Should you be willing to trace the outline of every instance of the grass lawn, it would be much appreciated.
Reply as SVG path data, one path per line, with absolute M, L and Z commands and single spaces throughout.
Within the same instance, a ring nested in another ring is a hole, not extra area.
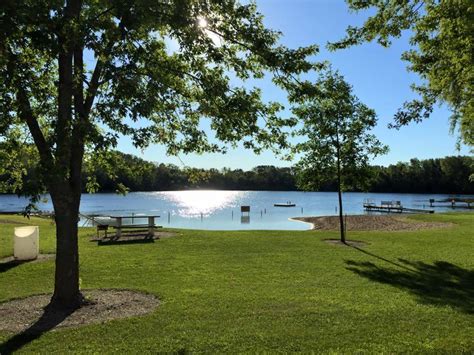
M 121 288 L 141 290 L 155 294 L 161 301 L 160 307 L 150 315 L 72 329 L 63 329 L 49 332 L 21 347 L 24 352 L 135 352 L 180 351 L 201 352 L 312 351 L 320 353 L 389 352 L 474 352 L 474 213 L 416 216 L 417 219 L 452 222 L 456 225 L 450 229 L 409 232 L 351 232 L 348 239 L 366 241 L 368 245 L 360 249 L 346 246 L 330 245 L 324 242 L 324 238 L 337 238 L 337 232 L 255 231 L 236 232 L 180 231 L 180 236 L 160 240 L 155 243 L 99 246 L 88 240 L 93 229 L 80 229 L 80 260 L 82 289 Z M 0 302 L 35 294 L 52 292 L 54 263 L 50 260 L 40 263 L 31 263 L 0 270 Z M 54 253 L 54 227 L 48 220 L 32 219 L 31 223 L 40 226 L 41 253 Z M 12 255 L 12 237 L 14 224 L 0 224 L 0 258 Z M 0 344 L 12 337 L 12 333 L 0 333 Z M 25 222 L 22 217 L 0 216 L 4 219 Z

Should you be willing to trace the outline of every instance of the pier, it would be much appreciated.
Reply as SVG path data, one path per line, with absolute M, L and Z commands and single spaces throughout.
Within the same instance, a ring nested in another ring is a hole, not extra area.
M 380 205 L 378 205 L 373 202 L 369 200 L 365 200 L 363 206 L 365 211 L 379 212 L 392 213 L 434 213 L 434 210 L 407 208 L 402 206 L 400 201 L 382 201 Z
M 474 199 L 461 198 L 451 197 L 453 198 L 449 198 L 440 200 L 431 199 L 429 200 L 430 206 L 431 207 L 439 207 L 443 208 L 450 207 L 453 209 L 458 208 L 470 209 L 472 208 L 471 204 L 474 204 Z

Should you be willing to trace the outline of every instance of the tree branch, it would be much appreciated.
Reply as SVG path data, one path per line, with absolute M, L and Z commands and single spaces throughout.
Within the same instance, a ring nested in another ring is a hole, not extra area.
M 417 7 L 416 6 L 416 10 L 415 7 L 418 3 L 419 2 L 415 2 L 412 6 L 410 10 L 410 15 L 415 15 L 420 9 L 424 4 L 424 1 L 421 1 Z
M 19 108 L 19 115 L 20 119 L 26 123 L 32 136 L 36 146 L 40 155 L 41 160 L 44 166 L 51 167 L 53 162 L 53 158 L 51 152 L 51 150 L 42 132 L 37 120 L 34 116 L 31 107 L 30 103 L 25 90 L 20 84 L 17 92 L 17 100 Z
M 61 31 L 58 37 L 59 50 L 58 61 L 58 72 L 59 76 L 58 85 L 58 102 L 57 123 L 55 128 L 56 142 L 57 142 L 55 156 L 56 154 L 57 163 L 62 169 L 66 169 L 70 160 L 71 150 L 70 142 L 71 136 L 72 114 L 73 84 L 73 44 L 69 37 L 71 34 L 67 33 L 67 25 Z M 77 7 L 76 0 L 68 0 L 64 12 L 64 20 L 66 24 L 70 24 L 74 18 L 74 13 Z
M 86 117 L 88 117 L 92 108 L 93 103 L 100 85 L 101 84 L 100 79 L 104 65 L 104 63 L 100 60 L 102 59 L 98 59 L 87 90 L 86 97 L 84 103 L 84 113 Z
M 102 16 L 106 14 L 115 8 L 115 6 L 112 6 L 108 8 L 96 15 L 92 20 L 92 22 L 97 20 Z
M 223 38 L 224 39 L 233 43 L 241 46 L 249 51 L 254 54 L 261 57 L 262 58 L 266 61 L 268 60 L 265 56 L 259 53 L 255 49 L 248 45 L 244 43 L 233 38 L 226 37 L 226 36 L 219 32 L 210 28 L 205 29 Z M 297 78 L 291 73 L 284 73 L 287 75 L 296 82 L 296 83 L 301 84 L 301 83 L 298 78 Z M 279 74 L 279 69 L 273 69 L 272 72 L 277 76 L 281 77 L 280 72 Z
M 84 113 L 86 117 L 88 117 L 92 108 L 94 100 L 97 94 L 98 88 L 105 82 L 100 80 L 103 73 L 103 69 L 105 65 L 104 61 L 98 58 L 92 76 L 90 80 L 85 98 L 84 105 Z M 104 52 L 107 57 L 109 55 L 113 47 L 114 42 L 110 42 L 106 48 Z M 121 19 L 118 27 L 120 27 L 122 23 Z
M 70 164 L 71 172 L 71 176 L 80 177 L 84 147 L 84 138 L 88 123 L 88 117 L 85 113 L 83 85 L 83 49 L 80 44 L 76 44 L 74 48 L 73 59 L 74 57 L 74 80 L 73 87 L 74 103 L 75 121 L 71 136 L 71 144 L 73 148 L 71 154 L 71 160 Z

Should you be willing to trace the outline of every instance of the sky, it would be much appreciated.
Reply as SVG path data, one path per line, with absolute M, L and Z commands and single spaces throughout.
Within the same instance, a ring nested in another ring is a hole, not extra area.
M 394 41 L 391 47 L 384 48 L 374 42 L 331 53 L 325 49 L 326 42 L 335 41 L 342 38 L 348 25 L 361 25 L 368 14 L 352 14 L 343 0 L 257 0 L 258 11 L 264 15 L 264 22 L 267 27 L 283 32 L 281 43 L 291 48 L 316 44 L 320 46 L 320 52 L 315 60 L 329 60 L 334 68 L 338 70 L 353 87 L 354 93 L 361 101 L 376 111 L 379 119 L 378 124 L 373 132 L 381 141 L 389 146 L 390 152 L 383 156 L 375 158 L 371 163 L 384 166 L 413 158 L 423 159 L 443 157 L 448 155 L 469 154 L 468 148 L 462 147 L 460 152 L 456 148 L 456 136 L 449 134 L 449 110 L 445 107 L 437 107 L 429 119 L 417 124 L 413 123 L 399 130 L 387 128 L 398 108 L 406 101 L 415 97 L 409 86 L 418 80 L 417 75 L 407 71 L 405 62 L 400 59 L 402 53 L 409 48 L 409 33 Z M 167 156 L 165 146 L 153 145 L 142 151 L 134 148 L 129 138 L 123 137 L 119 142 L 117 149 L 123 152 L 136 155 L 150 161 L 203 168 L 239 168 L 247 170 L 259 165 L 291 166 L 292 162 L 283 161 L 273 153 L 268 151 L 258 155 L 241 147 L 229 150 L 226 155 L 218 154 Z M 265 100 L 278 101 L 287 106 L 284 93 L 273 85 L 269 79 L 260 83 Z

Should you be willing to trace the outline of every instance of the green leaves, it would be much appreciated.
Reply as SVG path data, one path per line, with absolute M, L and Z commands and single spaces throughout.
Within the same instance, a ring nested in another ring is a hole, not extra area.
M 294 104 L 292 111 L 300 119 L 300 125 L 294 134 L 304 140 L 293 147 L 294 152 L 302 155 L 296 166 L 298 173 L 298 186 L 303 189 L 310 190 L 318 189 L 322 184 L 329 180 L 337 179 L 342 189 L 359 188 L 363 189 L 367 182 L 370 158 L 384 153 L 389 149 L 380 143 L 375 136 L 369 133 L 377 123 L 375 111 L 362 104 L 352 93 L 352 88 L 339 74 L 329 71 L 318 79 L 312 86 L 307 82 L 289 94 Z
M 361 28 L 349 27 L 345 38 L 338 42 L 327 45 L 332 50 L 339 49 L 375 40 L 384 46 L 390 45 L 390 39 L 400 37 L 403 30 L 410 30 L 412 34 L 410 42 L 413 48 L 402 55 L 402 59 L 409 63 L 408 69 L 420 75 L 423 85 L 413 88 L 421 97 L 405 104 L 396 114 L 393 126 L 397 128 L 412 122 L 418 122 L 429 117 L 436 102 L 448 104 L 452 111 L 451 122 L 465 144 L 474 145 L 474 7 L 471 0 L 460 0 L 428 1 L 410 0 L 382 2 L 375 0 L 347 0 L 350 8 L 355 11 L 375 9 L 376 13 L 368 18 Z
M 95 113 L 98 121 L 123 134 L 132 135 L 135 144 L 141 148 L 153 142 L 167 145 L 169 154 L 195 151 L 199 152 L 222 151 L 223 147 L 208 142 L 204 131 L 197 129 L 203 120 L 210 120 L 211 127 L 215 129 L 217 138 L 224 143 L 232 143 L 251 136 L 246 145 L 256 150 L 284 142 L 284 135 L 278 127 L 288 123 L 278 117 L 281 106 L 275 103 L 264 103 L 259 90 L 231 85 L 231 76 L 243 80 L 262 77 L 266 71 L 284 74 L 299 73 L 313 69 L 313 65 L 305 59 L 317 51 L 314 46 L 292 50 L 276 45 L 279 34 L 265 28 L 254 4 L 241 5 L 233 1 L 216 1 L 205 4 L 198 2 L 178 2 L 157 8 L 156 3 L 143 1 L 135 3 L 129 10 L 135 17 L 134 26 L 126 27 L 126 36 L 113 46 L 103 74 L 107 81 L 98 97 Z M 136 122 L 148 119 L 151 125 L 137 129 L 134 125 L 123 121 L 124 116 Z M 145 20 L 151 13 L 156 13 L 158 24 Z M 208 25 L 201 29 L 197 23 L 199 18 L 204 18 Z M 169 43 L 177 44 L 178 49 L 169 49 Z M 121 7 L 121 12 L 128 17 L 133 16 Z M 267 119 L 268 126 L 261 126 L 261 119 Z M 211 36 L 218 36 L 218 45 L 212 40 Z M 137 27 L 141 20 L 146 30 Z M 149 7 L 147 12 L 140 12 L 143 6 Z

